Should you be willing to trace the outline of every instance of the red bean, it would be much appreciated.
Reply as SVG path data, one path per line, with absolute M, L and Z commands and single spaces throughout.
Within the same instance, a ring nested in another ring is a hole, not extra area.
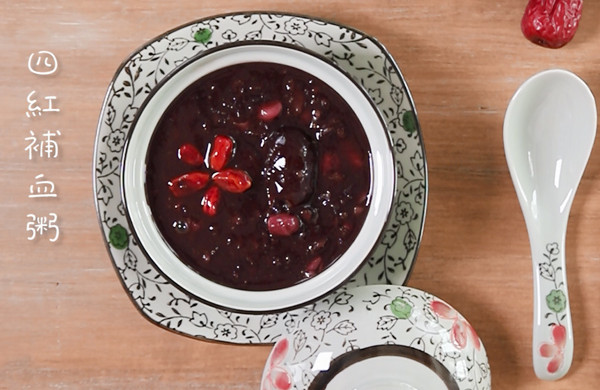
M 311 277 L 322 271 L 323 268 L 322 259 L 319 255 L 310 260 L 306 266 L 304 272 L 307 277 Z
M 271 121 L 279 115 L 282 110 L 282 105 L 281 101 L 277 100 L 273 100 L 264 103 L 259 106 L 258 115 L 258 119 L 265 121 Z
M 280 213 L 269 216 L 267 220 L 267 226 L 268 230 L 272 235 L 281 236 L 289 236 L 293 234 L 298 230 L 300 226 L 300 222 L 296 216 L 291 214 L 285 213 Z

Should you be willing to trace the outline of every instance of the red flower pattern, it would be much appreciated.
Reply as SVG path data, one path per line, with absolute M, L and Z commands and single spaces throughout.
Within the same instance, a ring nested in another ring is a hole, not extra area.
M 234 193 L 241 193 L 252 187 L 252 181 L 247 172 L 235 168 L 224 169 L 231 159 L 234 151 L 234 142 L 229 136 L 217 135 L 209 146 L 207 158 L 204 158 L 195 146 L 187 143 L 180 146 L 178 152 L 179 159 L 188 165 L 193 166 L 204 165 L 212 171 L 212 173 L 197 171 L 188 172 L 169 181 L 168 185 L 171 192 L 175 197 L 182 197 L 195 193 L 210 184 L 201 200 L 204 213 L 211 216 L 216 214 L 220 198 L 220 191 L 223 190 Z
M 431 308 L 436 315 L 441 318 L 451 320 L 453 321 L 450 334 L 452 342 L 458 349 L 465 349 L 470 335 L 476 349 L 479 350 L 481 346 L 480 340 L 472 326 L 455 310 L 443 302 L 435 300 L 430 303 Z
M 261 390 L 289 390 L 292 386 L 292 380 L 290 375 L 286 369 L 281 364 L 287 354 L 289 347 L 289 343 L 286 338 L 282 338 L 276 343 L 268 360 L 266 372 L 262 382 Z
M 556 325 L 552 325 L 551 333 L 552 343 L 542 343 L 539 349 L 539 352 L 542 357 L 551 359 L 547 366 L 547 371 L 552 374 L 558 371 L 564 360 L 564 350 L 566 343 L 567 334 L 566 328 L 562 325 Z

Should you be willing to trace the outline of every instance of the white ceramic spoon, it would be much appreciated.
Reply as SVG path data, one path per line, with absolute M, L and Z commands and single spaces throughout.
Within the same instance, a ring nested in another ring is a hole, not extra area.
M 504 147 L 509 169 L 524 216 L 530 240 L 534 278 L 533 363 L 536 375 L 541 379 L 550 380 L 559 379 L 567 373 L 572 362 L 573 350 L 573 337 L 565 265 L 565 238 L 570 207 L 590 154 L 595 137 L 597 121 L 596 107 L 593 95 L 585 83 L 571 72 L 556 69 L 540 72 L 529 79 L 516 91 L 507 108 L 504 124 Z

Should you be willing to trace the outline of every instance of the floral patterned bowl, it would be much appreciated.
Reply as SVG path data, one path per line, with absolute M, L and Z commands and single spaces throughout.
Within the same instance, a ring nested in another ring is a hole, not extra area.
M 384 285 L 372 285 L 353 288 L 344 288 L 313 304 L 292 312 L 287 331 L 275 344 L 267 361 L 262 377 L 261 390 L 295 390 L 390 389 L 456 389 L 465 390 L 469 389 L 490 390 L 491 376 L 485 349 L 475 331 L 463 316 L 445 302 L 425 292 L 408 287 Z
M 373 102 L 359 85 L 330 61 L 304 49 L 279 43 L 258 42 L 227 45 L 207 51 L 166 77 L 140 109 L 133 125 L 124 155 L 122 171 L 122 186 L 127 214 L 133 228 L 137 241 L 157 268 L 175 285 L 187 293 L 213 306 L 233 311 L 252 313 L 274 312 L 297 307 L 323 296 L 338 287 L 352 276 L 368 258 L 370 253 L 377 244 L 387 221 L 393 202 L 396 176 L 394 158 L 386 126 Z M 252 62 L 269 62 L 294 67 L 310 74 L 325 82 L 344 98 L 358 118 L 364 128 L 371 150 L 371 178 L 370 203 L 363 226 L 355 240 L 339 258 L 321 272 L 302 282 L 278 290 L 252 291 L 225 286 L 202 276 L 182 262 L 162 237 L 155 223 L 147 200 L 145 185 L 147 152 L 153 133 L 162 115 L 171 102 L 190 85 L 206 74 L 236 64 Z

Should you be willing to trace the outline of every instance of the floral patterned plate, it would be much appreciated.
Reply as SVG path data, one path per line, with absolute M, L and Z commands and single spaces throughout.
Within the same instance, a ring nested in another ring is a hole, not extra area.
M 491 389 L 491 373 L 483 344 L 469 323 L 454 309 L 443 301 L 425 292 L 408 287 L 385 285 L 370 285 L 351 288 L 343 288 L 316 303 L 290 313 L 285 334 L 275 343 L 264 369 L 261 385 L 262 390 L 306 389 L 310 390 L 365 389 L 477 389 L 482 390 Z
M 411 96 L 398 67 L 385 48 L 374 39 L 356 30 L 321 20 L 295 15 L 264 13 L 235 13 L 203 19 L 170 31 L 147 43 L 135 52 L 120 66 L 108 88 L 100 116 L 95 143 L 93 180 L 98 217 L 108 250 L 121 282 L 137 308 L 150 321 L 160 326 L 189 336 L 235 343 L 272 343 L 284 331 L 283 326 L 288 316 L 287 312 L 270 315 L 248 315 L 222 311 L 200 302 L 184 293 L 168 282 L 151 263 L 134 240 L 123 206 L 120 171 L 124 145 L 137 112 L 155 86 L 168 74 L 201 52 L 225 43 L 260 39 L 286 42 L 299 45 L 331 59 L 348 72 L 364 87 L 385 118 L 393 145 L 397 173 L 395 201 L 379 245 L 363 267 L 347 285 L 352 286 L 375 284 L 403 284 L 407 280 L 419 246 L 424 219 L 427 188 L 425 158 L 419 126 Z

